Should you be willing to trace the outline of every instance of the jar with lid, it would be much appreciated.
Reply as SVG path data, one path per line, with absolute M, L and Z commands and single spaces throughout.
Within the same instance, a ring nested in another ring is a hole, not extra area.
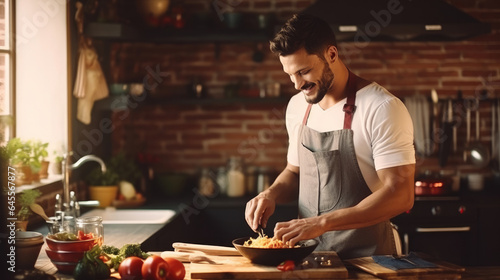
M 227 196 L 232 197 L 240 197 L 245 195 L 245 178 L 243 164 L 243 160 L 239 157 L 232 157 L 228 160 L 227 169 Z
M 96 242 L 100 247 L 103 243 L 104 235 L 104 231 L 102 221 L 102 217 L 98 216 L 90 216 L 86 217 L 82 217 L 76 218 L 76 230 L 77 234 L 80 230 L 83 233 L 96 239 Z
M 210 197 L 215 195 L 216 191 L 212 173 L 208 168 L 203 168 L 199 179 L 199 191 L 202 195 Z

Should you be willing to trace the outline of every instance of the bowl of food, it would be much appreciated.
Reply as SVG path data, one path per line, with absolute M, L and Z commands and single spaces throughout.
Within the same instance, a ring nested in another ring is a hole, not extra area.
M 47 235 L 45 239 L 48 246 L 50 250 L 56 251 L 73 252 L 83 252 L 89 250 L 97 244 L 101 244 L 102 237 L 98 238 L 92 236 L 82 237 L 72 233 L 66 232 L 59 232 L 59 233 Z
M 236 239 L 232 241 L 233 246 L 245 257 L 254 263 L 264 265 L 275 266 L 287 260 L 298 262 L 302 260 L 314 251 L 318 244 L 317 240 L 312 239 L 301 241 L 294 247 L 285 246 L 282 241 L 264 236 L 260 236 L 256 238 L 245 237 Z

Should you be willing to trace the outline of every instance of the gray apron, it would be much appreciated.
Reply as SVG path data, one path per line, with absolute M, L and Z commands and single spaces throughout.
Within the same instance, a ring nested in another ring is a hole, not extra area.
M 351 127 L 352 118 L 355 110 L 356 84 L 356 76 L 350 72 L 347 87 L 348 96 L 344 109 L 345 114 L 344 129 L 320 133 L 306 126 L 311 107 L 309 103 L 299 134 L 300 187 L 299 192 L 299 218 L 313 217 L 340 209 L 350 207 L 355 205 L 372 193 L 364 179 L 357 162 Z M 358 229 L 335 231 L 329 231 L 319 237 L 319 244 L 316 250 L 325 251 L 331 250 L 336 251 L 341 258 L 345 259 L 375 255 L 396 253 L 394 238 L 389 220 L 372 226 Z

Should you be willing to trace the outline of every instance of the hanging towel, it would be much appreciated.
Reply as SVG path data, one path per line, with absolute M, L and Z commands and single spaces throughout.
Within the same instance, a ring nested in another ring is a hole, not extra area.
M 78 61 L 77 72 L 73 94 L 78 99 L 77 110 L 77 119 L 85 124 L 89 124 L 91 121 L 91 113 L 94 101 L 102 99 L 109 95 L 109 91 L 102 69 L 98 60 L 98 56 L 90 38 L 86 38 L 83 33 L 83 6 L 81 2 L 76 3 L 77 10 L 75 15 L 79 36 L 79 57 Z
M 404 98 L 404 102 L 409 112 L 413 122 L 414 130 L 414 138 L 416 153 L 422 156 L 427 156 L 431 155 L 433 151 L 433 147 L 430 132 L 430 104 L 426 97 L 422 95 L 415 95 Z

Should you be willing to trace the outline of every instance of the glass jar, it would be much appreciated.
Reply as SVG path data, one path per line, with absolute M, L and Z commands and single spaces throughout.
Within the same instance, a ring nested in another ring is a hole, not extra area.
M 227 177 L 226 168 L 224 167 L 219 167 L 217 171 L 217 177 L 216 182 L 219 189 L 219 193 L 222 195 L 226 195 L 227 193 Z
M 212 173 L 211 172 L 208 168 L 203 168 L 205 169 L 202 169 L 198 184 L 199 191 L 203 196 L 207 196 L 210 197 L 215 195 L 216 191 Z
M 241 158 L 237 157 L 231 157 L 228 162 L 227 167 L 227 196 L 232 197 L 240 197 L 245 195 L 245 177 L 244 173 L 243 162 Z
M 90 216 L 86 217 L 80 217 L 76 219 L 76 231 L 78 235 L 80 231 L 84 234 L 96 239 L 96 243 L 100 246 L 103 244 L 104 234 L 103 224 L 102 221 L 102 217 L 98 216 Z

